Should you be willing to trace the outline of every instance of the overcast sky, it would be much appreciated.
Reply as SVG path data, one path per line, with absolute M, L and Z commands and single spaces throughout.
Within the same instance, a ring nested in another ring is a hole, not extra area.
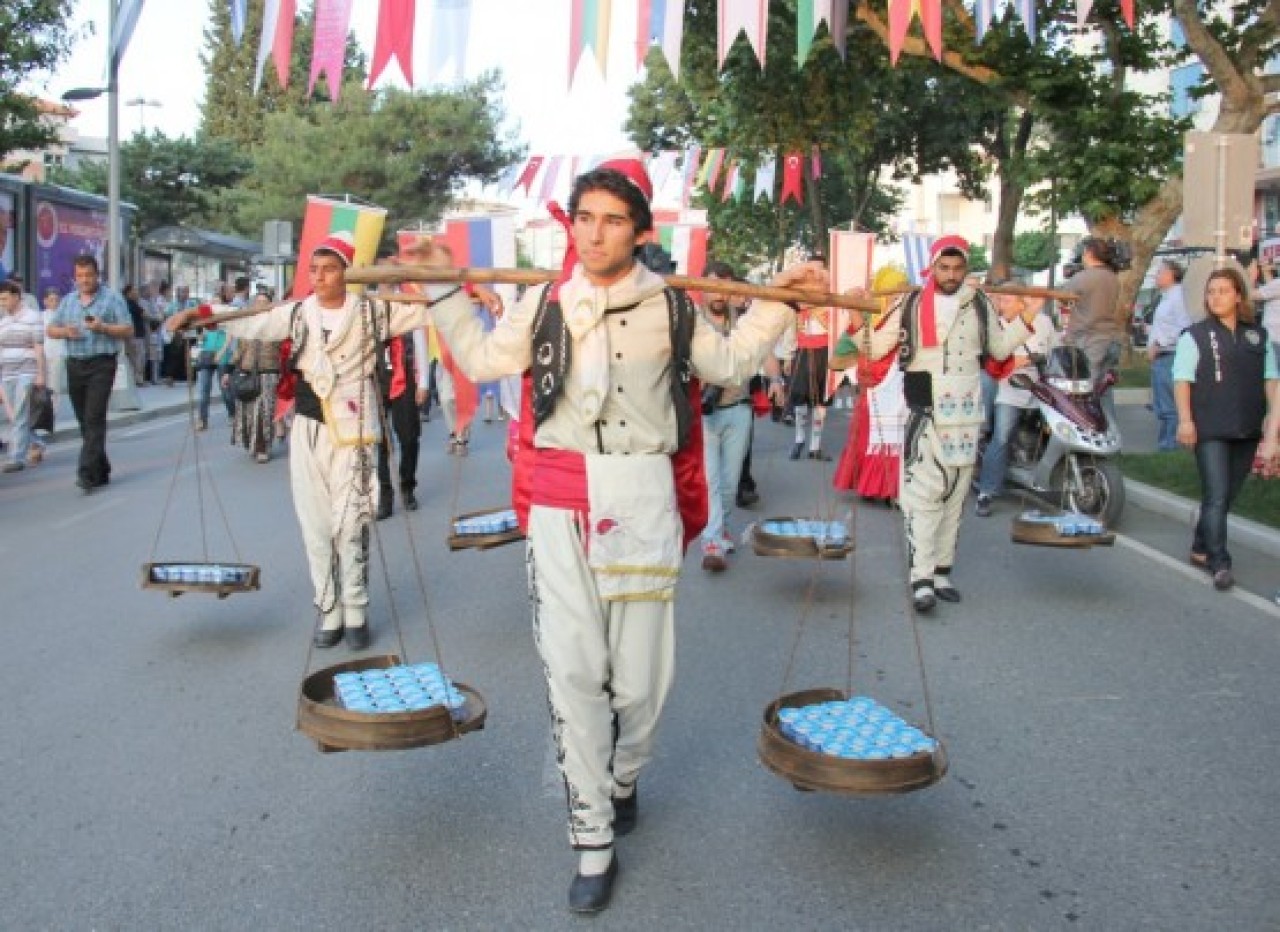
M 629 146 L 622 130 L 627 108 L 626 88 L 638 78 L 634 65 L 635 0 L 615 0 L 608 80 L 602 79 L 592 57 L 583 58 L 572 92 L 566 88 L 570 0 L 473 0 L 471 39 L 466 57 L 469 77 L 494 67 L 503 71 L 507 117 L 532 154 L 591 154 L 616 151 Z M 126 138 L 141 128 L 158 128 L 172 137 L 196 131 L 205 77 L 199 58 L 209 11 L 208 0 L 147 0 L 120 71 L 121 135 Z M 75 23 L 83 35 L 70 59 L 36 91 L 53 100 L 70 88 L 105 84 L 107 0 L 78 0 Z M 375 36 L 377 2 L 357 0 L 352 26 L 361 47 L 371 56 Z M 81 113 L 76 126 L 83 135 L 106 136 L 108 108 L 101 99 L 76 105 Z M 429 0 L 420 0 L 414 71 L 420 83 L 425 75 Z M 394 62 L 383 76 L 404 87 Z M 126 105 L 137 98 L 156 102 L 158 106 Z M 97 33 L 84 35 L 91 24 Z

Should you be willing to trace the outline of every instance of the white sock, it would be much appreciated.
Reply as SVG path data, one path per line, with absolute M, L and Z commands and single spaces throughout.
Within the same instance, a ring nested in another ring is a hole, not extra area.
M 808 406 L 796 406 L 794 411 L 795 444 L 803 444 L 805 437 L 809 410 Z
M 935 589 L 955 589 L 950 580 L 949 575 L 936 573 L 933 578 L 933 582 Z
M 616 799 L 627 799 L 634 795 L 636 786 L 635 780 L 628 784 L 620 782 L 615 782 L 615 787 L 612 795 Z
M 328 631 L 338 630 L 342 628 L 344 619 L 343 610 L 341 605 L 336 605 L 322 614 L 322 629 Z
M 348 628 L 360 627 L 366 625 L 366 610 L 365 606 L 345 606 L 343 610 L 344 625 Z
M 588 876 L 604 874 L 608 870 L 613 858 L 613 849 L 610 847 L 602 849 L 583 850 L 579 852 L 579 860 L 578 873 L 584 876 Z
M 825 422 L 826 408 L 822 407 L 814 408 L 813 427 L 810 437 L 810 442 L 809 446 L 811 451 L 817 451 L 821 448 L 822 434 Z

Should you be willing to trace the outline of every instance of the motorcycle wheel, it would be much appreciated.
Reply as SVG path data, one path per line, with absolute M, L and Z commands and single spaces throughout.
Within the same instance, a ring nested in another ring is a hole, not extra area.
M 1059 466 L 1060 481 L 1056 484 L 1062 491 L 1062 500 L 1074 510 L 1100 521 L 1110 530 L 1117 525 L 1125 504 L 1125 491 L 1122 474 L 1117 463 L 1113 460 L 1069 454 Z

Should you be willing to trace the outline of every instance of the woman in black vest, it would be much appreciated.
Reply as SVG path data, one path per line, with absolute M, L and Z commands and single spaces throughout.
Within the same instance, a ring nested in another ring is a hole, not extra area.
M 1275 409 L 1280 375 L 1267 335 L 1257 322 L 1245 281 L 1236 269 L 1226 268 L 1212 272 L 1207 281 L 1204 301 L 1208 316 L 1185 331 L 1177 345 L 1173 371 L 1178 419 L 1177 442 L 1194 449 L 1201 485 L 1201 507 L 1190 553 L 1190 562 L 1211 572 L 1215 589 L 1228 590 L 1234 583 L 1230 553 L 1226 550 L 1227 514 L 1250 471 L 1256 452 L 1273 461 L 1277 448 L 1277 419 L 1266 416 Z

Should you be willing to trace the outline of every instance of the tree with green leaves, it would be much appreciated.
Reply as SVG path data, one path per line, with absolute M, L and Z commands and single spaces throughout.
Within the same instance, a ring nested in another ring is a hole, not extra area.
M 282 112 L 309 113 L 329 102 L 326 75 L 316 85 L 314 97 L 307 94 L 314 35 L 314 9 L 307 11 L 297 19 L 289 68 L 287 87 L 281 88 L 277 75 L 274 57 L 267 60 L 260 89 L 254 94 L 257 53 L 262 27 L 264 0 L 249 0 L 245 28 L 241 43 L 237 44 L 231 32 L 229 6 L 226 0 L 210 0 L 210 23 L 205 30 L 201 60 L 206 72 L 206 84 L 200 132 L 203 137 L 232 140 L 247 148 L 263 141 L 266 120 L 269 115 Z M 367 77 L 366 59 L 352 36 L 348 35 L 342 84 L 363 85 Z
M 135 238 L 140 238 L 156 228 L 177 224 L 221 228 L 217 215 L 220 193 L 240 182 L 249 173 L 252 162 L 233 142 L 219 139 L 199 140 L 188 137 L 169 138 L 156 129 L 147 134 L 138 133 L 121 144 L 121 198 L 138 208 L 133 218 Z M 108 182 L 108 164 L 104 161 L 86 161 L 76 170 L 54 169 L 49 178 L 54 183 L 105 196 Z
M 39 150 L 58 139 L 57 126 L 43 117 L 37 98 L 19 89 L 30 85 L 39 75 L 51 72 L 69 53 L 73 37 L 69 25 L 73 4 L 67 0 L 6 0 L 0 7 L 0 166 L 9 154 L 25 150 Z
M 267 117 L 263 142 L 253 150 L 254 170 L 229 196 L 235 203 L 235 228 L 249 235 L 269 219 L 302 220 L 307 194 L 349 195 L 388 208 L 387 237 L 398 227 L 417 221 L 434 221 L 451 205 L 466 182 L 492 183 L 524 153 L 503 136 L 504 112 L 498 102 L 502 84 L 496 74 L 490 73 L 452 90 L 365 92 L 356 81 L 348 81 L 339 100 L 306 113 L 278 112 Z

